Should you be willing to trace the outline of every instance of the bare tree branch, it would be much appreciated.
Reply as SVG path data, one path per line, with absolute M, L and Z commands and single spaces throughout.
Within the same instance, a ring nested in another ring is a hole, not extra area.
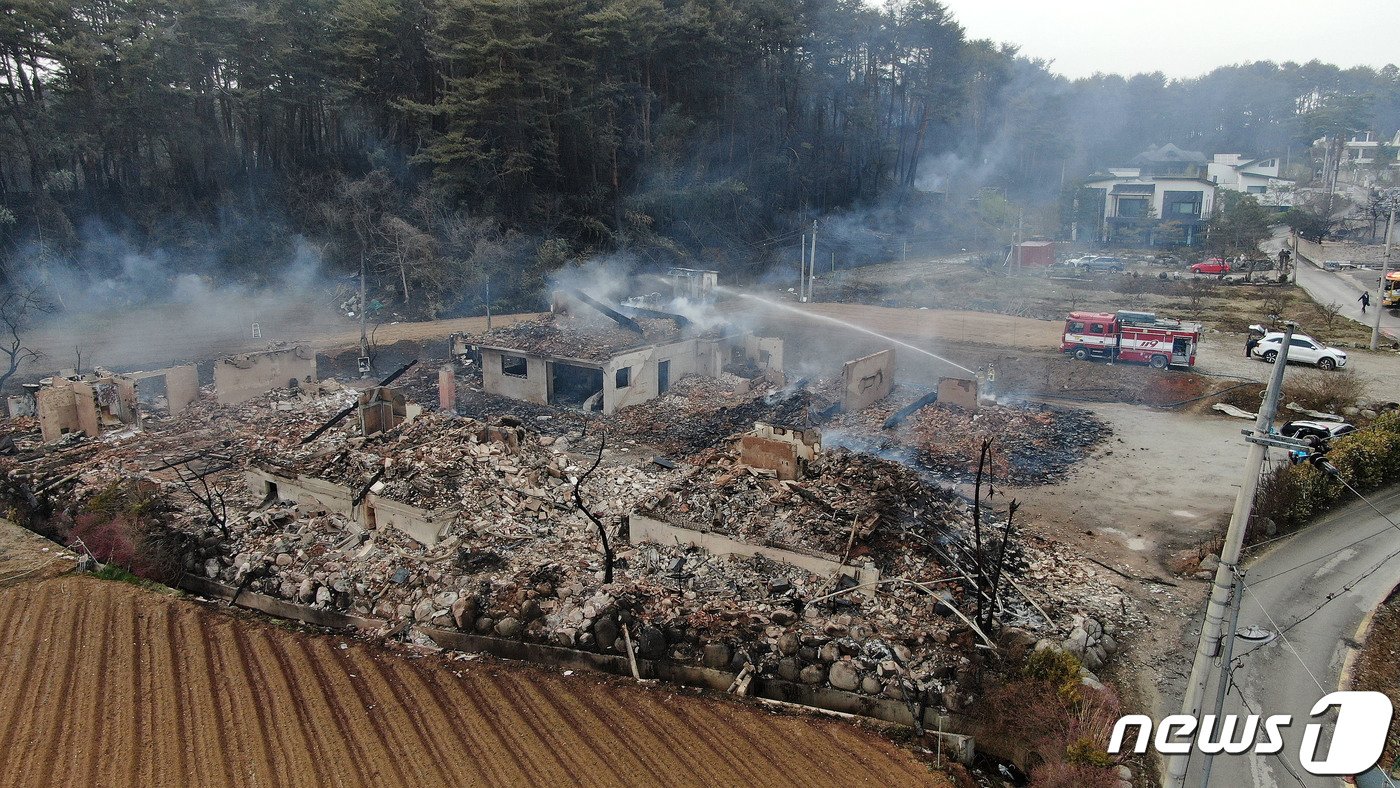
M 0 341 L 0 385 L 0 390 L 24 363 L 38 360 L 43 355 L 26 346 L 22 335 L 27 332 L 38 315 L 52 311 L 52 307 L 40 296 L 34 287 L 23 290 L 9 290 L 0 297 L 0 333 L 8 334 L 8 339 Z
M 602 430 L 599 447 L 593 465 L 579 477 L 574 486 L 573 495 L 577 507 L 595 526 L 601 539 L 604 556 L 605 585 L 613 582 L 613 564 L 614 558 L 606 530 L 602 522 L 586 507 L 580 492 L 581 485 L 600 465 L 606 441 L 606 431 Z M 580 437 L 580 443 L 586 437 L 588 425 L 585 421 L 584 429 Z

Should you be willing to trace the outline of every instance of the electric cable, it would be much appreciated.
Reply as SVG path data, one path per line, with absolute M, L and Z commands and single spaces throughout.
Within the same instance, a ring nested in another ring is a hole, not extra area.
M 1251 705 L 1246 698 L 1241 687 L 1233 680 L 1233 669 L 1232 669 L 1229 682 L 1230 686 L 1226 690 L 1233 688 L 1239 697 L 1241 703 L 1251 715 L 1258 716 Z M 1307 784 L 1303 779 L 1278 752 L 1272 754 L 1289 774 L 1301 785 L 1306 788 Z

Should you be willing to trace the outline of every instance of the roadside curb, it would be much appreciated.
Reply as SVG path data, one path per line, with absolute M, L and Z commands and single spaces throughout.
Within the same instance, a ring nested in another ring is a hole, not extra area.
M 1357 660 L 1368 636 L 1376 614 L 1380 607 L 1395 596 L 1400 589 L 1400 583 L 1396 584 L 1377 607 L 1370 610 L 1365 614 L 1359 623 L 1351 639 L 1355 646 L 1348 646 L 1346 656 L 1339 674 L 1338 685 L 1338 690 L 1346 690 L 1350 688 L 1353 682 L 1353 673 L 1356 667 Z
M 1376 610 L 1374 609 L 1367 612 L 1359 623 L 1352 637 L 1353 646 L 1347 646 L 1347 653 L 1344 659 L 1339 675 L 1337 689 L 1342 690 L 1349 689 L 1353 682 L 1353 673 L 1366 637 L 1373 622 Z

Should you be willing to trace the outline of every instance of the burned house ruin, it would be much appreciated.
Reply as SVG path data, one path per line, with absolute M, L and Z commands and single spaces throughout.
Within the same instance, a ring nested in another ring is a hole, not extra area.
M 634 315 L 623 314 L 577 291 L 571 298 L 557 299 L 555 311 L 538 321 L 517 323 L 493 330 L 470 340 L 463 337 L 454 338 L 454 352 L 468 352 L 479 357 L 484 392 L 534 403 L 601 411 L 604 415 L 664 395 L 674 382 L 688 375 L 715 377 L 725 370 L 738 371 L 749 377 L 769 376 L 780 381 L 782 361 L 782 339 L 758 337 L 726 326 L 701 330 L 685 318 L 647 309 L 625 308 Z
M 43 440 L 51 443 L 68 434 L 80 432 L 93 439 L 111 430 L 142 428 L 142 406 L 149 411 L 177 415 L 186 409 L 198 394 L 198 380 L 195 365 L 185 365 L 160 370 L 120 374 L 99 370 L 93 373 L 59 375 L 43 380 L 34 395 L 35 407 Z

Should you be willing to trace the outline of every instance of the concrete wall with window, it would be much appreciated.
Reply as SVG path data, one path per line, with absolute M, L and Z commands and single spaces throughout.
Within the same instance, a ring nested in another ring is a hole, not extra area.
M 671 386 L 681 378 L 692 373 L 715 378 L 720 373 L 722 365 L 720 342 L 716 340 L 691 339 L 680 342 L 641 349 L 615 356 L 604 363 L 604 383 L 603 413 L 611 414 L 620 408 L 641 403 L 659 396 L 659 363 L 669 361 L 668 379 Z
M 548 365 L 545 358 L 495 349 L 481 348 L 483 390 L 492 394 L 539 404 L 549 404 L 549 382 Z

